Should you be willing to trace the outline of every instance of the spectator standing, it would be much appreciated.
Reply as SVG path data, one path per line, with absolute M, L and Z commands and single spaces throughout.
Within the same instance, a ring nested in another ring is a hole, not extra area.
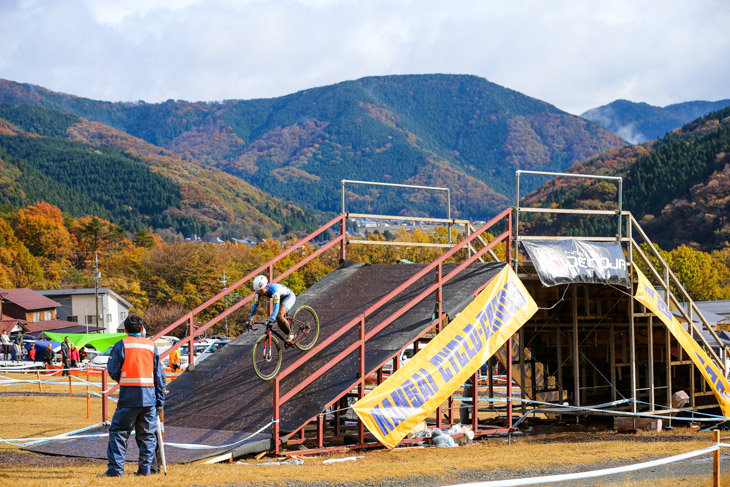
M 175 349 L 174 351 L 170 353 L 169 357 L 169 361 L 172 372 L 174 373 L 181 369 L 181 357 L 179 349 Z
M 143 337 L 144 322 L 140 317 L 131 315 L 124 322 L 125 330 L 129 336 L 116 343 L 112 349 L 107 367 L 110 376 L 120 384 L 117 406 L 109 431 L 108 458 L 108 470 L 101 476 L 110 477 L 121 477 L 124 472 L 124 464 L 128 439 L 133 429 L 139 452 L 138 469 L 135 475 L 150 475 L 157 444 L 156 431 L 158 417 L 164 405 L 164 394 L 165 380 L 157 348 L 152 341 Z
M 2 346 L 3 360 L 10 360 L 10 338 L 6 331 L 3 331 L 0 335 L 0 342 Z
M 16 334 L 14 338 L 14 343 L 15 361 L 23 361 L 23 355 L 24 350 L 22 346 L 24 338 L 25 333 L 20 332 Z
M 86 359 L 88 355 L 84 347 L 83 346 L 79 348 L 79 358 L 82 363 L 85 359 Z
M 46 369 L 49 369 L 52 365 L 55 358 L 55 354 L 53 350 L 51 345 L 49 344 L 44 352 L 43 357 Z
M 70 364 L 71 368 L 77 368 L 79 364 L 80 360 L 80 356 L 79 351 L 72 342 L 70 345 Z
M 67 335 L 61 345 L 61 352 L 62 356 L 63 368 L 62 376 L 66 376 L 69 375 L 70 361 L 70 348 L 69 339 Z
M 30 348 L 28 352 L 28 356 L 30 361 L 35 361 L 36 357 L 35 343 L 32 343 Z

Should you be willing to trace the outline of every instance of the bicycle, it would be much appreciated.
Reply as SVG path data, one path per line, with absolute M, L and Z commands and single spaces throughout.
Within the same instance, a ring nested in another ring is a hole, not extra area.
M 255 373 L 263 380 L 272 380 L 278 373 L 282 363 L 282 351 L 277 336 L 284 344 L 287 349 L 295 346 L 303 351 L 310 350 L 316 343 L 319 333 L 319 320 L 315 311 L 310 306 L 300 306 L 289 320 L 290 329 L 295 338 L 289 343 L 286 338 L 274 328 L 276 321 L 267 320 L 254 323 L 254 325 L 263 324 L 266 328 L 263 334 L 257 340 L 252 351 L 252 360 Z M 249 326 L 250 330 L 254 326 Z

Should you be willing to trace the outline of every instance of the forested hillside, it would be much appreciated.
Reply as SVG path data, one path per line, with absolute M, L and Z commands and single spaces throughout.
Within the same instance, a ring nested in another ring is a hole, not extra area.
M 617 100 L 609 104 L 586 111 L 581 116 L 598 124 L 632 143 L 641 143 L 661 137 L 685 124 L 714 111 L 720 110 L 730 104 L 729 99 L 712 102 L 708 101 L 696 101 L 674 104 L 663 107 L 658 107 L 643 103 L 637 103 L 626 100 Z
M 730 207 L 729 202 L 730 176 L 730 106 L 691 122 L 672 134 L 640 146 L 633 146 L 610 151 L 570 168 L 568 172 L 624 176 L 624 209 L 631 211 L 649 233 L 651 238 L 665 248 L 674 248 L 684 244 L 690 244 L 706 250 L 720 249 L 727 246 L 730 239 Z M 538 206 L 545 205 L 573 208 L 616 208 L 616 185 L 605 182 L 586 182 L 557 178 L 524 199 L 526 204 Z M 577 235 L 599 232 L 609 235 L 616 232 L 600 219 L 594 220 L 541 216 L 533 219 L 530 225 L 533 231 L 564 232 Z
M 177 155 L 113 129 L 75 116 L 44 108 L 6 103 L 0 103 L 0 202 L 17 208 L 40 201 L 51 203 L 72 217 L 92 215 L 108 220 L 129 231 L 150 227 L 173 236 L 203 235 L 214 232 L 225 237 L 252 234 L 263 236 L 296 230 L 307 230 L 316 224 L 316 216 L 264 194 L 239 179 L 192 161 L 184 161 Z
M 559 170 L 624 142 L 620 138 L 597 126 L 542 102 L 474 76 L 450 75 L 410 75 L 366 78 L 313 89 L 274 99 L 193 103 L 169 100 L 159 104 L 98 102 L 27 85 L 0 80 L 0 101 L 49 107 L 103 123 L 181 155 L 184 160 L 196 160 L 235 175 L 276 196 L 319 210 L 339 211 L 340 179 L 351 179 L 451 187 L 454 216 L 486 218 L 507 206 L 514 191 L 514 170 L 519 169 Z M 445 205 L 441 196 L 371 189 L 355 190 L 347 206 L 358 212 L 412 212 L 444 217 Z

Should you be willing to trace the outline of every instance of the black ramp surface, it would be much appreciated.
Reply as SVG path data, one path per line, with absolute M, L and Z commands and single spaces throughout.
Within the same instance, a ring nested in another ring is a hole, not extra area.
M 165 413 L 167 442 L 224 445 L 247 437 L 272 422 L 272 382 L 259 379 L 252 369 L 251 350 L 262 329 L 257 332 L 246 333 L 171 383 L 166 401 Z M 320 341 L 324 340 L 358 316 L 388 293 L 423 269 L 425 264 L 382 264 L 374 265 L 346 262 L 299 296 L 295 306 L 308 305 L 315 309 L 320 319 Z M 322 411 L 324 407 L 344 391 L 349 390 L 358 378 L 358 356 L 356 351 L 307 387 L 295 398 L 281 406 L 280 428 L 282 432 L 294 431 Z M 366 345 L 366 372 L 371 372 L 427 328 L 433 321 L 436 301 L 434 293 L 377 334 Z M 505 263 L 471 265 L 446 284 L 443 290 L 443 309 L 452 319 L 474 299 L 474 293 L 502 269 Z M 354 327 L 311 360 L 285 378 L 280 385 L 282 395 L 307 378 L 316 370 L 360 338 L 358 327 Z M 370 330 L 404 306 L 435 281 L 435 271 L 429 273 L 383 306 L 366 320 L 366 329 Z M 105 458 L 106 439 L 101 452 L 99 445 L 85 447 L 68 439 L 67 448 L 75 452 L 50 451 L 57 442 L 30 448 L 34 451 Z M 219 450 L 184 450 L 168 447 L 168 462 L 184 462 L 208 457 L 233 449 L 229 447 Z M 283 350 L 282 371 L 306 353 L 296 349 Z M 269 447 L 260 441 L 271 437 L 271 426 L 247 442 L 258 442 L 260 452 Z M 448 274 L 458 264 L 443 264 L 443 275 Z

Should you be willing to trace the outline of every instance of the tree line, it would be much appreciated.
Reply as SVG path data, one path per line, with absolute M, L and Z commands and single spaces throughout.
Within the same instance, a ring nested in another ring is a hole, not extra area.
M 94 257 L 98 256 L 102 285 L 111 287 L 134 305 L 134 312 L 144 315 L 155 332 L 223 290 L 222 278 L 225 272 L 228 286 L 244 277 L 294 243 L 294 239 L 282 241 L 271 239 L 252 247 L 229 243 L 219 245 L 188 242 L 167 242 L 148 228 L 131 233 L 108 221 L 95 216 L 74 217 L 63 214 L 59 208 L 44 201 L 18 210 L 5 208 L 0 217 L 0 287 L 42 289 L 93 287 Z M 730 299 L 729 249 L 709 254 L 683 246 L 662 254 L 692 297 L 698 300 Z M 347 258 L 360 262 L 395 263 L 404 260 L 417 263 L 430 263 L 444 252 L 442 248 L 365 245 L 348 245 Z M 332 249 L 287 277 L 283 282 L 298 294 L 339 266 L 339 249 Z M 444 243 L 449 242 L 449 231 L 443 226 L 431 232 L 398 230 L 387 234 L 369 234 L 366 238 L 372 240 L 392 239 L 409 242 Z M 301 252 L 293 253 L 275 265 L 275 276 L 319 249 L 307 243 Z M 251 292 L 249 283 L 245 283 L 227 300 L 219 303 L 199 319 L 208 319 Z M 235 327 L 248 317 L 248 308 L 232 316 L 228 324 Z M 501 245 L 496 248 L 498 258 L 505 259 L 505 247 Z M 451 239 L 455 242 L 464 237 L 452 229 Z M 454 261 L 463 260 L 465 253 L 454 257 Z

